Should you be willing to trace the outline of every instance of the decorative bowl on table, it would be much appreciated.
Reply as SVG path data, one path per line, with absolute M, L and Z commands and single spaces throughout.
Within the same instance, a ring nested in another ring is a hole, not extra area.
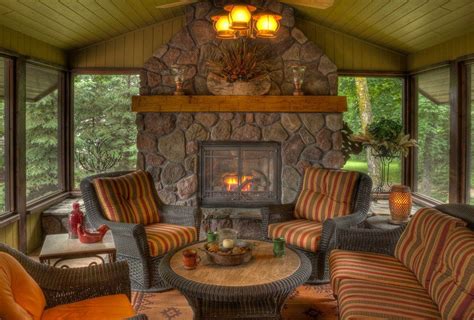
M 252 247 L 250 243 L 241 240 L 237 240 L 232 248 L 226 248 L 219 244 L 219 242 L 215 242 L 205 243 L 203 251 L 205 251 L 210 261 L 215 264 L 225 266 L 234 266 L 246 263 L 250 261 L 252 257 Z

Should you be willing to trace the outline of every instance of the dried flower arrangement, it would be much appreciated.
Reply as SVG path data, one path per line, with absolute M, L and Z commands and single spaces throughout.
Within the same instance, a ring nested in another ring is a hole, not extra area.
M 211 51 L 207 58 L 207 64 L 209 71 L 220 77 L 230 83 L 237 81 L 250 81 L 267 75 L 271 69 L 273 58 L 270 50 L 268 46 L 246 39 L 239 39 L 234 41 L 225 42 L 216 50 Z

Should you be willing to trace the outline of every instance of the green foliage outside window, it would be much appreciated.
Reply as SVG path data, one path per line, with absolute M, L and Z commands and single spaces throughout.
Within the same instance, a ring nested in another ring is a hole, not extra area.
M 357 82 L 355 77 L 338 77 L 339 84 L 338 93 L 341 96 L 346 96 L 348 104 L 348 111 L 343 114 L 344 120 L 353 133 L 358 133 L 363 131 L 363 120 L 369 124 L 384 118 L 393 120 L 397 122 L 401 122 L 402 116 L 402 103 L 403 81 L 401 78 L 392 77 L 388 78 L 377 77 L 369 78 L 359 78 Z M 363 151 L 356 155 L 351 155 L 350 159 L 345 163 L 344 169 L 349 170 L 361 171 L 370 174 L 376 185 L 379 173 L 377 161 L 368 156 L 367 151 Z M 389 182 L 398 184 L 401 180 L 401 165 L 400 160 L 394 160 L 390 167 L 390 173 Z M 370 106 L 365 112 L 361 112 L 360 99 L 367 99 L 366 103 Z M 361 83 L 366 85 L 366 91 L 361 85 Z
M 27 102 L 26 107 L 26 156 L 27 198 L 28 201 L 42 197 L 59 190 L 59 119 L 58 96 L 58 89 L 36 102 Z
M 88 175 L 107 171 L 128 170 L 136 168 L 136 135 L 135 114 L 131 112 L 131 96 L 139 94 L 139 75 L 76 75 L 74 79 L 74 119 L 75 127 L 74 131 L 75 161 L 75 184 L 77 188 L 81 180 Z

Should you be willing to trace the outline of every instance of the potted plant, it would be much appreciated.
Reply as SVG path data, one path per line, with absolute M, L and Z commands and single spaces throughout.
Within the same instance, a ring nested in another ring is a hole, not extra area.
M 370 148 L 372 155 L 380 161 L 380 178 L 379 183 L 374 190 L 377 192 L 383 192 L 386 185 L 389 187 L 389 177 L 390 165 L 393 160 L 401 156 L 405 157 L 408 155 L 409 149 L 416 146 L 416 140 L 410 138 L 410 135 L 404 133 L 402 124 L 394 120 L 384 118 L 373 122 L 367 127 L 366 133 L 351 135 L 350 140 L 366 148 Z
M 245 39 L 238 40 L 224 43 L 219 47 L 211 52 L 207 58 L 207 65 L 210 71 L 207 80 L 207 84 L 209 91 L 215 95 L 264 95 L 270 90 L 271 84 L 269 73 L 273 60 L 271 56 L 271 52 L 267 46 Z

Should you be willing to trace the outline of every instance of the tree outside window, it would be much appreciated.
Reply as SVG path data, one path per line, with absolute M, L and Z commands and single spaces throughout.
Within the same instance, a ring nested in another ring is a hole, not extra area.
M 86 176 L 103 172 L 135 169 L 137 152 L 136 147 L 136 134 L 135 114 L 130 111 L 131 97 L 139 93 L 139 75 L 75 75 L 74 80 L 74 115 L 75 185 L 79 186 L 80 181 Z

